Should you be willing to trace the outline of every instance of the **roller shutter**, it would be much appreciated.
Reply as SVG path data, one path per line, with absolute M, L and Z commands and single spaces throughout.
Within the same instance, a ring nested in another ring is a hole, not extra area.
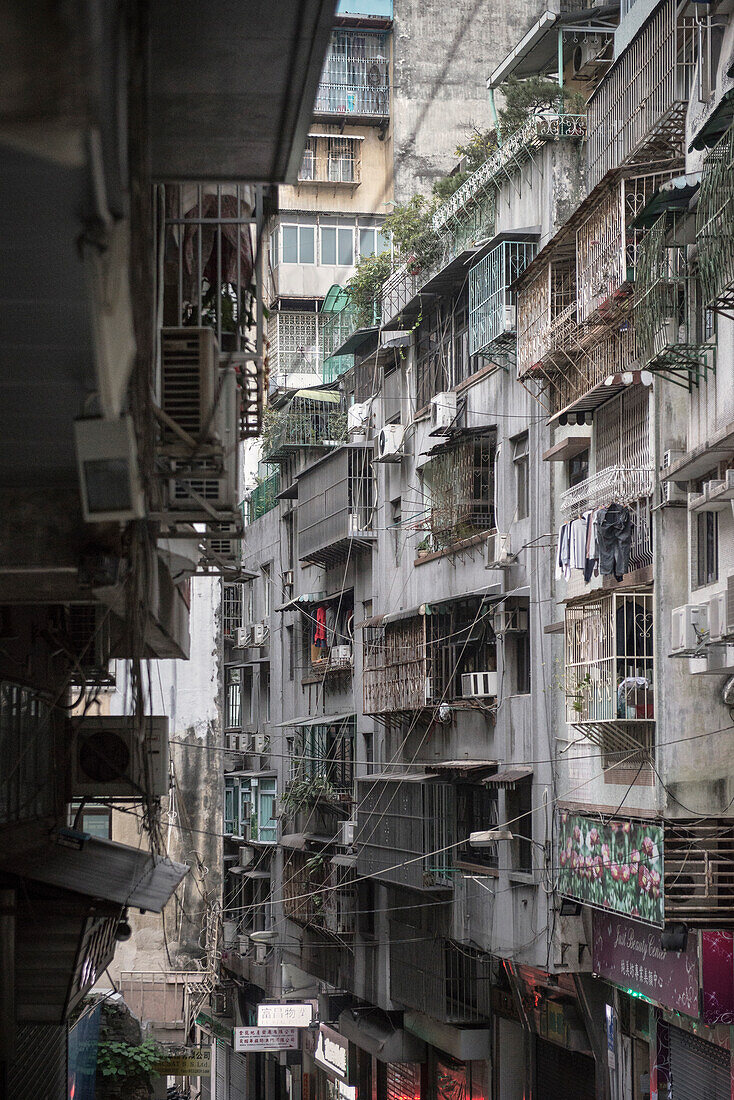
M 387 1100 L 417 1100 L 420 1096 L 420 1066 L 415 1063 L 388 1063 L 387 1068 L 387 1088 L 386 1092 Z
M 247 1066 L 245 1056 L 239 1054 L 231 1050 L 230 1060 L 229 1100 L 246 1100 L 247 1090 Z
M 731 1077 L 729 1052 L 675 1027 L 670 1027 L 670 1061 L 672 1088 L 672 1100 L 731 1100 Z
M 566 1049 L 537 1037 L 536 1046 L 536 1100 L 596 1100 L 595 1075 L 595 1064 L 593 1058 Z

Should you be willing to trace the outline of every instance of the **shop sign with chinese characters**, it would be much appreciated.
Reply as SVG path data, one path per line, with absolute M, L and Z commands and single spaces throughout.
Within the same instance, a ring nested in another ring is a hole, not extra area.
M 608 909 L 653 923 L 662 924 L 664 920 L 663 875 L 663 829 L 656 824 L 627 821 L 603 822 L 564 812 L 560 816 L 558 889 L 560 893 L 601 908 Z
M 664 950 L 661 945 L 660 931 L 614 915 L 595 912 L 593 916 L 593 969 L 595 974 L 617 985 L 643 995 L 669 1009 L 695 1017 L 699 1014 L 698 994 L 699 984 L 697 937 L 696 932 L 689 932 L 686 949 L 680 952 Z
M 257 1023 L 258 1027 L 277 1027 L 306 1028 L 312 1023 L 314 1011 L 311 1003 L 282 1003 L 280 1004 L 258 1004 Z
M 211 1048 L 205 1048 L 190 1050 L 184 1053 L 168 1055 L 155 1064 L 154 1069 L 156 1073 L 162 1076 L 178 1076 L 187 1077 L 210 1076 L 211 1072 Z
M 299 1030 L 294 1027 L 235 1027 L 234 1032 L 234 1049 L 239 1052 L 256 1051 L 272 1051 L 297 1049 L 299 1044 Z
M 321 1023 L 314 1055 L 314 1060 L 329 1072 L 345 1081 L 349 1079 L 349 1041 L 337 1032 Z

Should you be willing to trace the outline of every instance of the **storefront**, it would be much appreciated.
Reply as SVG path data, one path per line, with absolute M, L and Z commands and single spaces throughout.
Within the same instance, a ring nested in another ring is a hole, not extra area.
M 355 1012 L 345 1011 L 339 1016 L 339 1032 L 356 1047 L 356 1057 L 358 1100 L 420 1100 L 422 1079 L 427 1058 L 426 1044 L 403 1027 L 402 1012 L 387 1013 L 375 1007 L 364 1007 Z
M 670 1026 L 668 1030 L 669 1048 L 669 1066 L 670 1100 L 731 1100 L 731 1059 L 729 1050 L 711 1043 L 675 1026 Z

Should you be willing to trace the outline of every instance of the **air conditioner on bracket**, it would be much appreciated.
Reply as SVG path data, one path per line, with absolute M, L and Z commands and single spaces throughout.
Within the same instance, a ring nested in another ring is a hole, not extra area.
M 353 821 L 342 821 L 340 824 L 340 842 L 343 846 L 348 847 L 354 845 L 356 823 Z
M 352 648 L 350 644 L 343 644 L 333 646 L 330 652 L 329 656 L 331 664 L 350 663 L 352 658 Z
M 490 569 L 499 568 L 507 568 L 514 563 L 515 559 L 510 550 L 510 535 L 497 532 L 492 532 L 489 536 L 487 542 L 487 563 L 486 568 Z
M 493 619 L 493 626 L 495 633 L 500 635 L 516 633 L 524 633 L 528 631 L 528 625 L 529 619 L 528 610 L 524 608 L 511 608 L 502 610 L 495 612 Z
M 456 419 L 457 413 L 457 394 L 453 391 L 445 391 L 437 394 L 431 398 L 431 434 L 440 434 L 446 429 L 450 427 Z
M 709 642 L 720 642 L 725 638 L 728 632 L 727 627 L 727 592 L 720 592 L 709 599 L 708 614 Z
M 462 698 L 473 698 L 496 697 L 498 693 L 498 674 L 495 670 L 462 674 Z
M 377 440 L 377 450 L 376 461 L 387 462 L 399 462 L 402 457 L 401 451 L 405 430 L 403 424 L 387 424 L 380 430 Z
M 696 653 L 700 646 L 708 638 L 708 604 L 687 604 L 672 610 L 672 655 L 687 656 Z
M 250 637 L 249 644 L 251 647 L 258 648 L 263 646 L 267 643 L 269 632 L 267 624 L 263 621 L 251 625 L 250 630 Z
M 235 629 L 234 648 L 242 649 L 248 647 L 250 643 L 250 636 L 251 632 L 249 628 L 245 627 L 239 627 Z
M 72 719 L 74 729 L 72 750 L 71 789 L 72 798 L 110 798 L 135 799 L 147 796 L 160 797 L 168 794 L 168 718 L 163 716 L 143 718 L 143 739 L 141 744 L 135 720 L 129 716 L 85 716 Z
M 687 506 L 688 502 L 688 495 L 686 489 L 681 489 L 677 483 L 671 480 L 661 482 L 661 506 Z

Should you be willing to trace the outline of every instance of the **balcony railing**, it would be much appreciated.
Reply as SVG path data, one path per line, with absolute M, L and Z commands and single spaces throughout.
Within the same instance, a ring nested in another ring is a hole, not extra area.
M 567 608 L 565 629 L 567 721 L 607 748 L 624 743 L 649 750 L 649 726 L 654 720 L 653 596 L 650 592 L 602 595 Z
M 425 278 L 421 273 L 410 270 L 407 265 L 403 265 L 392 273 L 383 285 L 381 295 L 381 312 L 383 327 L 387 328 L 394 327 L 406 305 L 417 293 Z
M 361 160 L 355 148 L 349 148 L 332 155 L 315 153 L 307 147 L 298 175 L 298 184 L 358 185 L 361 181 Z
M 278 501 L 277 496 L 280 486 L 280 471 L 275 471 L 258 484 L 251 492 L 246 511 L 248 524 L 252 523 L 277 506 Z
M 697 212 L 696 231 L 700 276 L 705 304 L 712 307 L 718 304 L 730 308 L 734 302 L 734 189 L 731 182 L 734 177 L 734 127 L 732 125 L 704 160 Z
M 373 87 L 360 83 L 320 83 L 314 108 L 314 115 L 328 115 L 385 118 L 390 115 L 390 86 Z
M 311 391 L 314 396 L 294 397 L 287 407 L 275 415 L 271 429 L 264 433 L 263 450 L 263 460 L 272 463 L 278 463 L 285 460 L 289 455 L 303 448 L 316 447 L 327 449 L 346 441 L 347 427 L 347 415 L 336 395 L 328 391 Z M 337 401 L 331 401 L 332 397 L 337 397 Z
M 565 519 L 569 519 L 589 509 L 600 507 L 613 501 L 628 503 L 652 495 L 655 472 L 652 467 L 635 468 L 618 466 L 613 466 L 602 470 L 564 492 L 561 498 L 561 513 Z
M 372 464 L 372 448 L 341 448 L 314 467 L 304 472 L 299 481 L 298 532 L 298 560 L 326 566 L 345 559 L 351 554 L 370 547 L 375 537 L 374 524 L 375 493 Z
M 588 184 L 591 189 L 611 170 L 630 164 L 659 164 L 682 159 L 686 111 L 696 63 L 697 20 L 693 17 L 682 18 L 680 0 L 666 0 L 643 27 L 607 74 L 588 101 Z
M 508 241 L 502 242 L 470 269 L 469 280 L 470 304 L 470 354 L 487 353 L 502 342 L 509 341 L 514 343 L 515 329 L 515 310 L 511 286 L 535 255 L 536 245 L 531 241 Z
M 566 254 L 558 258 L 553 258 L 531 275 L 518 292 L 517 301 L 517 375 L 521 379 L 539 371 L 546 371 L 555 364 L 559 355 L 564 359 L 564 351 L 570 347 L 572 335 L 577 325 L 576 278 L 576 260 L 575 249 L 566 249 Z

